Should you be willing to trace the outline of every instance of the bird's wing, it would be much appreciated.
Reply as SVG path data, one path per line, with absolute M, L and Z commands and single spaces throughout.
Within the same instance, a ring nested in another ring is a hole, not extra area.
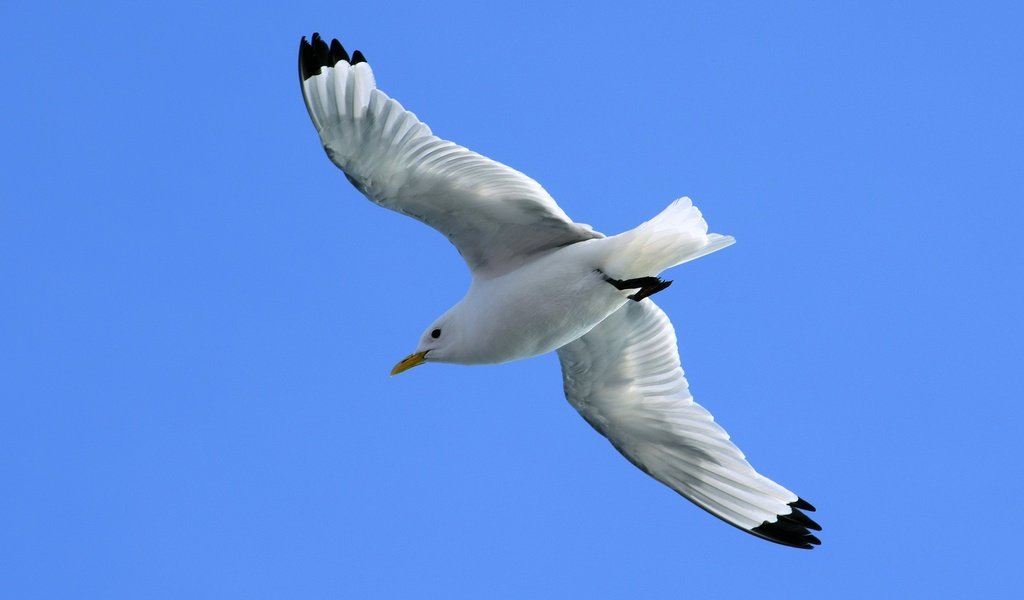
M 815 509 L 790 491 L 756 472 L 707 410 L 693 401 L 679 360 L 674 330 L 667 316 L 649 299 L 639 302 L 630 302 L 582 337 L 559 349 L 566 395 L 570 403 L 633 464 L 710 513 L 747 532 L 784 545 L 808 549 L 821 542 L 807 530 L 821 528 L 801 511 Z
M 361 192 L 377 204 L 418 219 L 443 233 L 457 248 L 475 275 L 494 276 L 514 269 L 539 252 L 602 236 L 586 225 L 574 223 L 536 181 L 515 170 L 432 134 L 429 127 L 376 87 L 371 68 L 358 50 L 350 56 L 336 39 L 329 45 L 315 33 L 311 43 L 302 38 L 299 53 L 299 72 L 304 101 L 329 157 Z

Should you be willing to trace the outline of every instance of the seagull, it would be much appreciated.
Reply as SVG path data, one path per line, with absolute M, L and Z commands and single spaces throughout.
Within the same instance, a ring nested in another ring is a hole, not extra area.
M 563 374 L 564 392 L 570 404 L 632 464 L 711 514 L 748 533 L 782 545 L 810 549 L 821 542 L 810 530 L 822 530 L 806 513 L 815 507 L 784 487 L 756 472 L 708 411 L 694 402 L 681 367 L 673 325 L 651 298 L 672 283 L 659 277 L 664 270 L 729 246 L 733 237 L 710 233 L 701 212 L 684 196 L 650 220 L 622 234 L 607 236 L 569 218 L 540 184 L 522 173 L 437 136 L 411 112 L 377 88 L 372 70 L 361 51 L 348 52 L 336 38 L 329 43 L 316 34 L 300 40 L 298 63 L 303 100 L 329 158 L 361 193 L 378 205 L 415 218 L 444 234 L 456 248 L 473 274 L 467 294 L 423 331 L 415 351 L 394 366 L 393 376 L 425 363 L 496 364 L 557 351 Z

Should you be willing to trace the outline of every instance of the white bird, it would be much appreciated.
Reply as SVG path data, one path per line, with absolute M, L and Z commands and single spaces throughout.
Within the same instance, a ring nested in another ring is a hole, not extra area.
M 440 231 L 456 246 L 473 275 L 467 295 L 424 330 L 415 352 L 394 366 L 393 375 L 427 362 L 471 364 L 500 363 L 558 350 L 567 400 L 633 464 L 710 513 L 747 532 L 784 545 L 808 549 L 821 542 L 808 530 L 821 527 L 801 511 L 815 509 L 789 490 L 756 472 L 711 415 L 693 400 L 679 360 L 675 334 L 669 319 L 648 297 L 671 284 L 657 277 L 663 270 L 731 245 L 733 237 L 707 233 L 707 223 L 688 198 L 680 198 L 652 219 L 625 233 L 608 237 L 570 219 L 539 184 L 522 173 L 433 135 L 429 127 L 376 87 L 372 70 L 359 50 L 349 55 L 337 39 L 328 44 L 317 35 L 300 41 L 299 72 L 304 101 L 327 154 L 357 189 L 377 204 L 415 218 Z

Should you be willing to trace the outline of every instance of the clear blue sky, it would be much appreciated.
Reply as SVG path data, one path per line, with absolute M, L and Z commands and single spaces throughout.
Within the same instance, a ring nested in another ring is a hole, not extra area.
M 791 3 L 772 7 L 720 2 L 562 7 L 554 3 L 162 3 L 158 10 L 137 4 L 17 2 L 0 5 L 0 64 L 3 72 L 0 203 L 0 470 L 0 596 L 11 598 L 462 598 L 876 597 L 1008 595 L 1020 569 L 1022 329 L 1022 11 L 1009 3 L 939 7 L 931 3 Z M 531 174 L 576 218 L 610 234 L 631 228 L 682 195 L 691 195 L 716 231 L 737 236 L 735 247 L 669 272 L 676 284 L 657 298 L 676 325 L 692 389 L 760 470 L 817 504 L 823 546 L 808 553 L 765 543 L 715 520 L 626 463 L 564 400 L 555 356 L 490 367 L 428 366 L 391 379 L 388 369 L 413 348 L 423 327 L 463 294 L 469 276 L 451 245 L 432 230 L 363 200 L 325 157 L 302 104 L 295 69 L 298 38 L 315 30 L 366 52 L 381 85 L 444 136 Z

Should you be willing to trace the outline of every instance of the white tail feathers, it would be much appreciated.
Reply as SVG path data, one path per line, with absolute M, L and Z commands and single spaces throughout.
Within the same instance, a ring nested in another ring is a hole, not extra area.
M 671 267 L 700 257 L 728 246 L 735 242 L 734 237 L 707 233 L 707 223 L 688 197 L 684 197 L 675 201 L 659 214 L 650 220 L 629 231 L 606 239 L 606 255 L 604 270 L 609 276 L 619 279 L 649 276 L 654 276 Z

